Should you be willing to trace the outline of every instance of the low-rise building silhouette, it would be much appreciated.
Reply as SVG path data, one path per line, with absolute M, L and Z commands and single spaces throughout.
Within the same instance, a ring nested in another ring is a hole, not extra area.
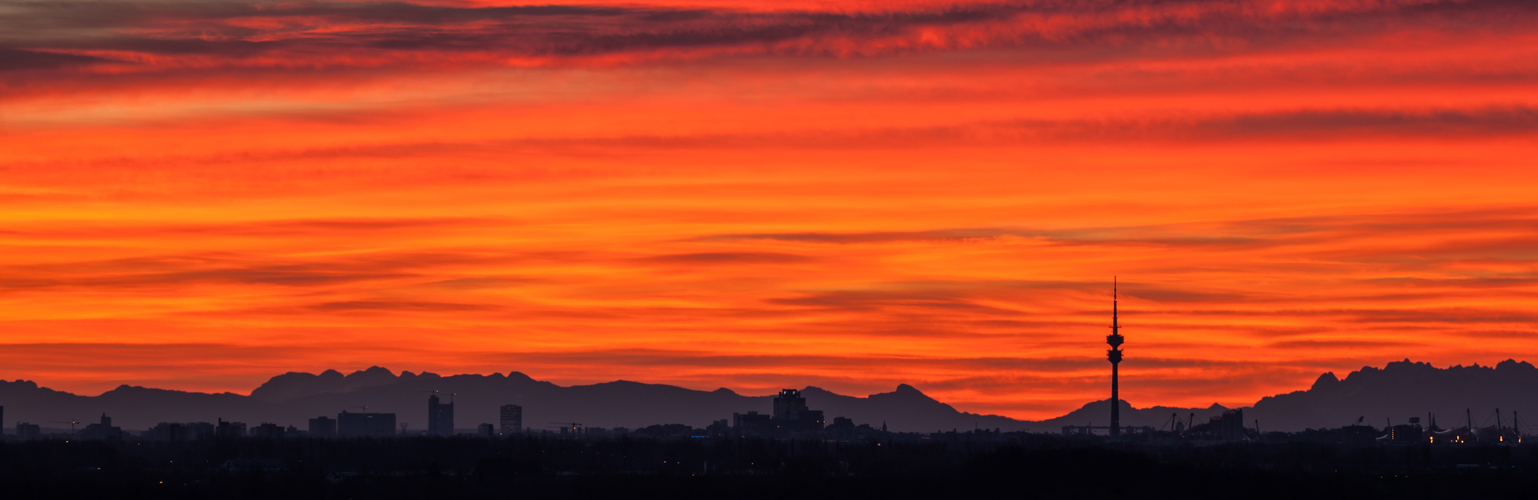
M 41 426 L 37 424 L 18 422 L 15 427 L 17 438 L 23 440 L 41 439 Z
M 216 437 L 223 438 L 234 438 L 245 437 L 247 434 L 247 424 L 240 422 L 226 422 L 221 419 L 218 420 L 215 430 Z
M 143 437 L 148 440 L 159 441 L 189 441 L 208 438 L 214 436 L 216 431 L 214 424 L 203 422 L 184 423 L 176 422 L 162 422 L 144 432 Z
M 336 437 L 338 432 L 337 421 L 338 420 L 323 416 L 309 419 L 308 431 L 310 437 L 325 438 Z
M 395 435 L 396 417 L 395 413 L 352 413 L 344 411 L 339 414 L 337 419 L 338 433 L 339 437 L 388 437 Z
M 733 428 L 736 433 L 744 435 L 770 435 L 774 433 L 775 427 L 772 415 L 766 414 L 762 414 L 756 411 L 750 411 L 746 414 L 738 413 L 733 413 Z
M 868 424 L 862 424 L 856 425 L 853 420 L 845 417 L 835 417 L 830 425 L 825 430 L 825 434 L 830 438 L 842 440 L 851 440 L 868 438 L 877 435 L 878 431 Z
M 1245 427 L 1242 409 L 1226 410 L 1223 414 L 1210 418 L 1211 422 L 1215 424 L 1216 429 L 1219 439 L 1226 441 L 1248 441 L 1247 431 Z
M 250 437 L 268 439 L 283 439 L 286 435 L 286 429 L 274 423 L 266 422 L 255 427 L 250 430 Z
M 84 440 L 114 440 L 121 439 L 123 435 L 121 428 L 112 425 L 112 419 L 103 412 L 98 423 L 89 424 L 79 432 L 78 438 Z

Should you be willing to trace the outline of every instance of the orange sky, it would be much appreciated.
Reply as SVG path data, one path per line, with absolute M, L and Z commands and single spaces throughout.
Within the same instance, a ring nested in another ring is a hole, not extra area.
M 572 7 L 476 2 L 221 3 L 172 1 L 0 5 L 0 376 L 91 395 L 123 383 L 185 390 L 246 392 L 278 372 L 381 367 L 448 374 L 516 371 L 567 385 L 625 379 L 756 394 L 809 385 L 861 396 L 906 382 L 962 410 L 1043 419 L 1105 396 L 1111 276 L 1120 276 L 1125 345 L 1123 396 L 1134 405 L 1245 405 L 1264 395 L 1305 388 L 1319 374 L 1409 358 L 1447 365 L 1522 359 L 1538 345 L 1532 301 L 1538 293 L 1538 168 L 1538 6 L 1530 2 L 1397 0 L 1091 2 L 587 2 Z

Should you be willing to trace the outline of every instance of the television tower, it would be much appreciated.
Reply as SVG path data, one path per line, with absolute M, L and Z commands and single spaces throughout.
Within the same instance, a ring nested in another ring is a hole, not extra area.
M 1113 438 L 1118 437 L 1120 432 L 1119 423 L 1118 365 L 1122 360 L 1122 352 L 1119 348 L 1124 339 L 1119 333 L 1119 326 L 1117 320 L 1117 292 L 1115 279 L 1113 276 L 1113 322 L 1111 326 L 1112 333 L 1106 337 L 1106 342 L 1112 347 L 1108 352 L 1108 359 L 1112 366 L 1111 389 L 1111 413 L 1110 434 Z

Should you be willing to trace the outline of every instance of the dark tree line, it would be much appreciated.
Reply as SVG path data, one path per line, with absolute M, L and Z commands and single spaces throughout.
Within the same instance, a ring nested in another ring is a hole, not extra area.
M 326 499 L 625 498 L 648 497 L 758 499 L 849 498 L 1213 498 L 1222 497 L 1312 499 L 1496 497 L 1527 496 L 1538 489 L 1538 450 L 1535 446 L 1433 446 L 1418 444 L 1349 444 L 1308 442 L 1221 444 L 1113 442 L 1055 436 L 1019 435 L 1003 439 L 973 442 L 916 440 L 845 442 L 740 438 L 682 439 L 637 438 L 566 440 L 546 437 L 355 439 L 224 439 L 183 442 L 95 441 L 0 442 L 0 498 L 261 498 Z

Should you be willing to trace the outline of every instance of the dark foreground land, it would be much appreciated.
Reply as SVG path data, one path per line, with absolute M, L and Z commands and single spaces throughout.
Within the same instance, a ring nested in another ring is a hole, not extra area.
M 986 442 L 802 441 L 735 438 L 664 440 L 637 438 L 577 441 L 546 438 L 420 438 L 333 440 L 300 439 L 266 440 L 244 438 L 178 442 L 39 441 L 0 443 L 0 498 L 263 498 L 306 499 L 647 498 L 788 499 L 847 498 L 1286 498 L 1290 499 L 1439 498 L 1530 498 L 1538 494 L 1538 445 L 1475 445 L 1284 443 L 1118 443 L 1096 438 L 1023 435 Z

